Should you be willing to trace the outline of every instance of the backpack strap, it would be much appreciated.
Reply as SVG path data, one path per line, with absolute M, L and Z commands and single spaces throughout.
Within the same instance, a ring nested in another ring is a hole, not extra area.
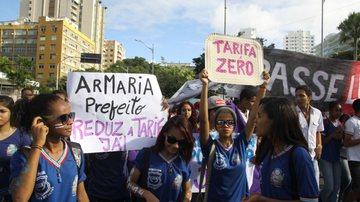
M 148 172 L 149 164 L 150 154 L 152 149 L 148 147 L 144 148 L 143 147 L 144 153 L 143 160 L 144 164 L 143 169 L 140 170 L 141 173 L 140 176 L 138 183 L 139 186 L 144 189 L 147 189 L 147 184 Z M 132 201 L 135 202 L 145 202 L 145 199 L 141 198 L 138 197 L 132 194 L 131 195 Z
M 291 149 L 290 151 L 289 160 L 289 167 L 291 182 L 291 193 L 292 199 L 299 199 L 297 183 L 297 179 L 295 167 L 294 162 L 294 158 L 293 156 L 294 150 L 298 147 L 294 145 Z
M 210 181 L 211 177 L 212 165 L 214 159 L 215 151 L 215 142 L 214 142 L 211 147 L 208 161 L 207 168 L 206 185 L 206 189 L 205 194 L 204 201 L 208 201 L 208 197 Z M 201 188 L 201 185 L 200 186 Z
M 20 148 L 20 151 L 23 155 L 24 153 L 24 155 L 27 160 L 30 154 L 31 148 L 30 146 L 29 146 L 24 146 Z
M 70 151 L 72 155 L 75 160 L 77 166 L 78 172 L 79 173 L 80 173 L 80 169 L 82 161 L 82 157 L 81 153 L 82 153 L 81 145 L 78 143 L 69 141 L 65 141 L 67 144 L 68 142 L 69 148 L 70 146 Z

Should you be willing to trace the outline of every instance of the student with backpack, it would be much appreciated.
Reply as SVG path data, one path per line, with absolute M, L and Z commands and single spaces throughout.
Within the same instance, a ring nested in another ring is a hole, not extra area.
M 191 201 L 190 176 L 190 170 L 189 163 L 191 159 L 194 142 L 192 135 L 192 127 L 188 119 L 183 116 L 176 115 L 168 120 L 162 128 L 153 147 L 149 148 L 145 148 L 139 152 L 134 163 L 135 164 L 130 173 L 127 186 L 130 191 L 139 201 L 143 200 L 156 202 L 157 201 Z
M 257 112 L 260 99 L 265 95 L 267 82 L 269 81 L 269 75 L 264 72 L 263 76 L 264 82 L 259 88 L 254 106 L 250 113 L 248 121 L 244 129 L 238 137 L 233 137 L 236 128 L 237 118 L 235 111 L 230 107 L 222 107 L 216 110 L 214 122 L 215 129 L 219 134 L 219 138 L 214 140 L 210 136 L 210 128 L 208 100 L 208 87 L 209 83 L 207 70 L 205 69 L 199 74 L 202 84 L 200 111 L 200 141 L 203 155 L 208 162 L 212 162 L 211 167 L 207 168 L 211 171 L 210 177 L 208 177 L 205 197 L 204 201 L 227 201 L 225 202 L 239 201 L 248 195 L 248 185 L 246 175 L 246 150 L 253 133 L 255 125 L 254 123 Z
M 296 110 L 294 104 L 286 98 L 263 98 L 260 104 L 256 121 L 258 137 L 263 137 L 256 151 L 255 164 L 260 166 L 260 183 L 261 193 L 251 195 L 249 198 L 242 199 L 245 202 L 253 202 L 292 201 L 318 201 L 319 192 L 315 176 L 312 160 L 308 152 L 308 148 L 306 140 L 302 134 Z
M 8 96 L 0 95 L 0 202 L 7 202 L 11 201 L 11 197 L 8 191 L 9 187 L 10 167 L 10 160 L 16 151 L 22 147 L 30 144 L 30 136 L 26 133 L 16 128 L 14 121 L 16 119 L 14 115 L 15 111 L 14 110 L 14 102 L 12 98 Z
M 47 94 L 42 94 L 34 98 L 30 103 L 27 115 L 23 117 L 26 121 L 26 129 L 32 133 L 33 141 L 30 148 L 23 148 L 14 155 L 11 161 L 11 193 L 14 201 L 64 201 L 69 202 L 82 201 L 89 201 L 84 186 L 84 181 L 86 177 L 84 173 L 84 163 L 83 152 L 78 144 L 65 141 L 65 138 L 71 136 L 73 120 L 75 116 L 74 112 L 71 112 L 71 107 L 69 103 L 55 95 Z

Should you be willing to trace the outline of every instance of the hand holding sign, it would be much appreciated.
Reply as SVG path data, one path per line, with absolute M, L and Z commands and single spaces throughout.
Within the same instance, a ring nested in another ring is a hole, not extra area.
M 205 65 L 208 70 L 209 78 L 213 81 L 221 83 L 226 83 L 248 85 L 257 85 L 261 84 L 261 74 L 263 71 L 263 51 L 261 45 L 255 40 L 241 38 L 215 34 L 210 34 L 206 40 L 205 53 Z

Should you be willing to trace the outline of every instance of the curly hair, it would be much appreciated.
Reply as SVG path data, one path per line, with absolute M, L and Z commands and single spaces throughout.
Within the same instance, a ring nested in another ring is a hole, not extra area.
M 192 129 L 196 129 L 198 128 L 197 125 L 197 112 L 193 104 L 192 103 L 188 101 L 183 101 L 185 102 L 180 103 L 177 109 L 177 115 L 182 115 L 182 112 L 181 111 L 183 106 L 185 105 L 189 105 L 191 108 L 191 116 L 188 120 L 190 121 L 192 128 Z

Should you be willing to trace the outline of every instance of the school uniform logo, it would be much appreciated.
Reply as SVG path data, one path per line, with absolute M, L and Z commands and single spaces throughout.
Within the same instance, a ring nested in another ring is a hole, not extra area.
M 182 182 L 183 178 L 182 180 L 182 175 L 178 174 L 175 178 L 173 183 L 173 187 L 176 189 L 180 189 Z
M 240 156 L 238 152 L 237 153 L 237 149 L 234 153 L 233 157 L 232 158 L 232 163 L 236 165 L 240 163 L 241 159 L 240 161 Z
M 284 175 L 283 171 L 279 168 L 276 168 L 271 174 L 271 180 L 270 178 L 271 183 L 274 187 L 278 187 L 278 188 L 282 187 L 282 184 L 284 179 Z
M 54 189 L 54 188 L 48 181 L 48 177 L 45 171 L 40 171 L 42 172 L 38 172 L 37 174 L 34 191 L 35 195 L 35 198 L 39 200 L 43 200 L 47 198 L 53 193 Z
M 18 150 L 17 146 L 13 144 L 9 144 L 6 150 L 6 155 L 9 157 L 13 156 L 14 153 Z
M 218 170 L 221 170 L 227 167 L 227 164 L 225 160 L 225 156 L 223 154 L 216 152 L 215 155 L 216 156 L 215 160 L 213 164 L 214 168 Z
M 154 190 L 157 189 L 162 186 L 161 175 L 162 177 L 162 170 L 159 169 L 149 168 L 148 173 L 147 183 L 149 188 L 154 189 Z

